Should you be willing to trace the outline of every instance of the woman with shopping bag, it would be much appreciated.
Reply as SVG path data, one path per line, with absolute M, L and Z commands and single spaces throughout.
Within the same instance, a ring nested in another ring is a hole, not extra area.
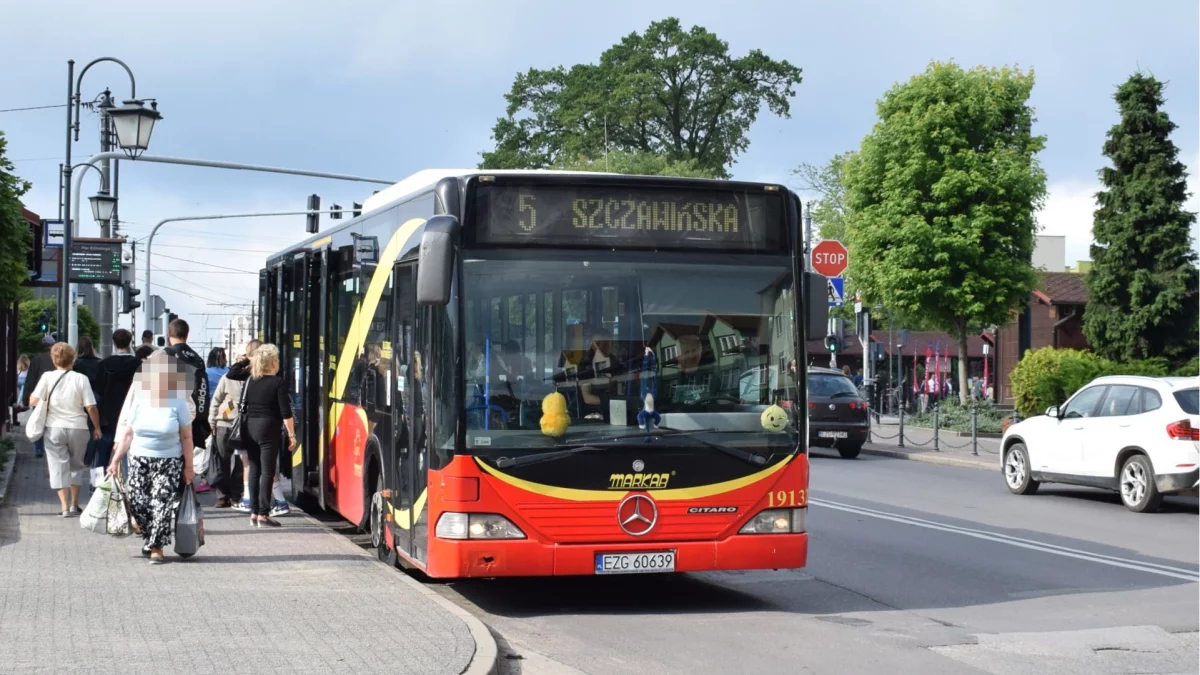
M 62 518 L 80 516 L 79 493 L 86 469 L 84 459 L 89 441 L 100 438 L 99 415 L 91 385 L 87 377 L 72 370 L 76 354 L 75 350 L 67 343 L 55 343 L 50 352 L 51 360 L 56 370 L 41 377 L 30 397 L 34 412 L 26 428 L 27 436 L 32 440 L 43 439 L 51 489 L 56 489 L 60 501 Z M 93 430 L 89 435 L 89 419 Z
M 163 549 L 171 543 L 175 518 L 180 504 L 182 487 L 194 481 L 191 425 L 193 414 L 190 410 L 187 376 L 180 361 L 163 352 L 155 352 L 145 362 L 135 381 L 122 416 L 124 422 L 117 432 L 117 444 L 108 468 L 109 475 L 116 475 L 122 459 L 128 452 L 129 458 L 128 490 L 130 510 L 141 531 L 144 544 L 142 550 L 153 565 L 165 562 Z

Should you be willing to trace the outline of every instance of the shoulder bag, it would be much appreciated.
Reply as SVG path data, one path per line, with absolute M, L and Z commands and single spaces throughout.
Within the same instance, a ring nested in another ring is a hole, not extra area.
M 25 429 L 27 438 L 31 441 L 35 442 L 42 439 L 45 431 L 45 425 L 47 420 L 49 403 L 52 395 L 57 387 L 70 373 L 70 371 L 63 371 L 63 374 L 58 380 L 50 389 L 45 400 L 41 400 L 34 409 L 26 423 Z
M 232 448 L 240 450 L 245 449 L 244 430 L 244 421 L 246 414 L 246 406 L 245 401 L 248 388 L 252 380 L 248 380 L 242 383 L 242 386 L 237 409 L 238 415 L 232 423 L 228 438 L 228 442 Z

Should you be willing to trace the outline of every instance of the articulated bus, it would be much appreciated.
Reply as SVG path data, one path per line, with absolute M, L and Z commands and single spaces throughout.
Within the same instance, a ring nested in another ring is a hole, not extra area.
M 805 338 L 825 329 L 827 281 L 802 269 L 798 198 L 784 186 L 725 181 L 534 171 L 425 170 L 370 197 L 361 214 L 270 257 L 260 275 L 261 338 L 280 346 L 283 375 L 291 380 L 298 445 L 289 469 L 294 499 L 336 512 L 370 534 L 382 560 L 438 578 L 526 576 L 796 568 L 806 565 L 808 464 Z

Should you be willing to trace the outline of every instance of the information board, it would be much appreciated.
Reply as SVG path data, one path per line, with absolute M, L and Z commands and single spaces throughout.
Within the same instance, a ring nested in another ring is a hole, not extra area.
M 475 193 L 476 243 L 483 245 L 538 245 L 542 246 L 742 251 L 781 251 L 785 236 L 781 193 L 665 187 L 655 185 L 622 187 L 611 186 L 481 185 Z
M 77 239 L 73 240 L 71 249 L 69 279 L 70 283 L 86 283 L 119 285 L 122 280 L 122 269 L 121 252 L 123 241 L 119 239 Z

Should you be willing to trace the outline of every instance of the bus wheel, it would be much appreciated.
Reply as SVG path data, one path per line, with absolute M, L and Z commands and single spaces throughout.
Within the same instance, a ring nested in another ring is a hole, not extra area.
M 387 563 L 390 551 L 385 542 L 386 532 L 384 515 L 385 507 L 383 495 L 384 488 L 382 474 L 376 477 L 376 488 L 371 499 L 369 513 L 369 529 L 371 537 L 371 545 L 376 549 L 378 558 Z

